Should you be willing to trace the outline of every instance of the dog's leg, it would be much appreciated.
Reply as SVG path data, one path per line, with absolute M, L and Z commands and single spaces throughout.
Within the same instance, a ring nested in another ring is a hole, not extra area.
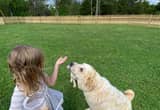
M 84 109 L 87 110 L 92 110 L 90 108 L 86 108 L 88 109 Z

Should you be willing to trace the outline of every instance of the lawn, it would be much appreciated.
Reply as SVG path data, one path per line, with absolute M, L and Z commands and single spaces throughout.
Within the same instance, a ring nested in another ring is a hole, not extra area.
M 160 110 L 160 28 L 148 27 L 143 26 L 121 25 L 65 25 L 43 24 L 12 24 L 8 25 L 0 25 L 0 92 L 0 110 L 8 110 L 9 105 L 14 85 L 9 71 L 7 67 L 6 59 L 8 54 L 14 46 L 21 44 L 31 45 L 31 46 L 39 48 L 42 50 L 45 56 L 45 72 L 51 75 L 52 69 L 56 59 L 60 56 L 67 55 L 69 58 L 66 64 L 61 67 L 57 83 L 53 88 L 60 90 L 64 93 L 64 110 L 84 110 L 87 106 L 82 92 L 78 89 L 73 89 L 72 85 L 69 81 L 69 73 L 66 68 L 66 65 L 72 61 L 76 61 L 81 63 L 85 62 L 90 64 L 94 66 L 99 73 L 109 79 L 113 85 L 123 91 L 131 87 L 135 92 L 136 96 L 133 102 L 133 110 Z

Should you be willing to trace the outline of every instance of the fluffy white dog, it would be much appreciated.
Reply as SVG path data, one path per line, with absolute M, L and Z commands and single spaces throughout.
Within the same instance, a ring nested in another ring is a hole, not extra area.
M 69 66 L 68 64 L 68 68 L 71 72 L 71 79 L 73 82 L 75 87 L 75 82 L 77 82 L 77 84 L 78 88 L 82 90 L 84 94 L 89 107 L 87 110 L 132 110 L 131 102 L 133 99 L 135 94 L 134 93 L 132 90 L 126 90 L 124 93 L 120 91 L 110 83 L 107 79 L 103 77 L 98 73 L 96 71 L 93 67 L 88 64 L 82 63 L 84 64 L 72 63 Z

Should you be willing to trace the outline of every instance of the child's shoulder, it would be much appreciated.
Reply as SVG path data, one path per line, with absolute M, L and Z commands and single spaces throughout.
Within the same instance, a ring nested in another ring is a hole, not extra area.
M 19 87 L 16 85 L 14 88 L 13 95 L 20 96 L 25 96 L 23 90 Z
M 21 109 L 23 101 L 24 101 L 25 97 L 25 96 L 22 91 L 21 92 L 17 86 L 15 86 L 11 99 L 10 108 L 10 110 L 14 109 L 13 108 L 18 110 Z

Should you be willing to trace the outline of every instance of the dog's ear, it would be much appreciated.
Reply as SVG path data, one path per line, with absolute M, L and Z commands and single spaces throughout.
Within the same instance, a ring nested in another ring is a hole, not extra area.
M 124 93 L 131 102 L 134 98 L 135 96 L 135 95 L 134 91 L 130 89 L 129 89 L 124 92 Z
M 92 91 L 95 87 L 96 83 L 95 85 L 95 75 L 92 75 L 87 77 L 85 83 L 85 87 L 88 89 L 86 90 Z

